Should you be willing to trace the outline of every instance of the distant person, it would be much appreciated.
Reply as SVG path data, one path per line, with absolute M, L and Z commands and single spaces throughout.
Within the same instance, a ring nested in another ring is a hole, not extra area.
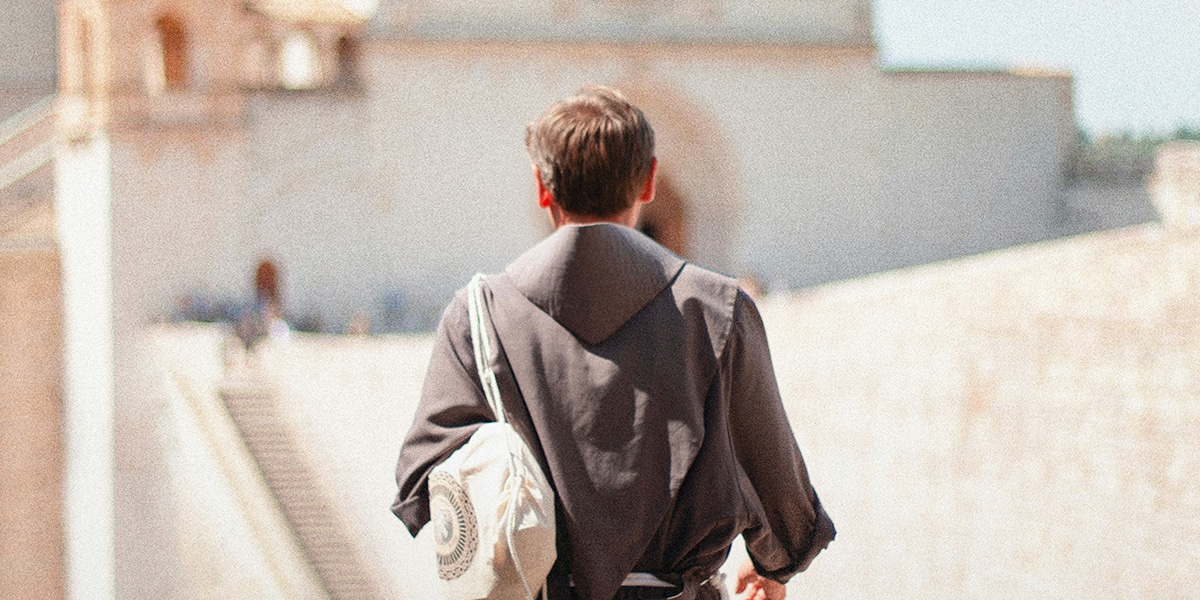
M 641 112 L 613 89 L 591 85 L 551 108 L 527 128 L 527 141 L 540 205 L 557 231 L 487 280 L 486 298 L 501 350 L 495 364 L 509 419 L 534 451 L 557 493 L 558 560 L 546 583 L 550 599 L 677 598 L 707 600 L 721 598 L 719 571 L 736 536 L 743 535 L 750 558 L 740 569 L 736 588 L 754 599 L 783 599 L 787 579 L 804 568 L 835 537 L 834 527 L 815 494 L 780 399 L 762 323 L 752 299 L 732 279 L 690 264 L 635 230 L 642 205 L 654 199 L 657 167 L 653 130 Z M 399 492 L 392 509 L 414 536 L 430 518 L 426 474 L 468 438 L 480 424 L 494 420 L 476 375 L 464 292 L 460 291 L 443 312 L 416 417 L 402 447 L 397 472 Z

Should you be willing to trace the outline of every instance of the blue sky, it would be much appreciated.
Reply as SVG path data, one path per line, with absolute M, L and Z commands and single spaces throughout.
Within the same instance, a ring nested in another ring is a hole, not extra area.
M 1076 117 L 1082 128 L 1094 134 L 1128 131 L 1136 133 L 1168 132 L 1181 125 L 1200 126 L 1200 0 L 875 0 L 875 30 L 883 64 L 889 67 L 935 67 L 986 68 L 1037 67 L 1069 71 L 1074 75 Z

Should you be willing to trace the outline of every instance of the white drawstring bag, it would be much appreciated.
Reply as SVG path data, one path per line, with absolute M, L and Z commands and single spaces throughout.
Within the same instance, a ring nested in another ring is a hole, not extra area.
M 429 476 L 430 510 L 443 598 L 450 600 L 534 600 L 556 559 L 554 494 L 532 453 L 511 425 L 507 423 L 496 378 L 490 364 L 491 346 L 483 303 L 482 274 L 475 275 L 468 286 L 468 307 L 475 361 L 485 395 L 498 420 L 478 428 L 466 444 L 433 469 Z

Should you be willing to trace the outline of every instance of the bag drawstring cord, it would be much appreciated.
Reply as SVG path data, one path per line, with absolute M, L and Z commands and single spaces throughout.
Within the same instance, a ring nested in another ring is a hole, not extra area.
M 491 365 L 491 345 L 484 314 L 484 300 L 482 288 L 483 274 L 475 274 L 468 287 L 468 299 L 469 317 L 475 362 L 486 400 L 494 412 L 498 423 L 507 423 L 496 377 Z M 515 502 L 510 502 L 506 508 L 505 522 L 506 526 L 505 535 L 509 548 L 515 548 L 514 532 L 516 527 Z M 510 471 L 515 479 L 511 484 L 518 490 L 522 489 L 524 477 L 517 460 L 513 440 L 509 438 Z M 511 556 L 515 569 L 525 591 L 527 600 L 535 600 L 533 592 L 520 564 L 519 558 L 514 551 Z M 542 595 L 545 599 L 545 586 L 542 585 Z

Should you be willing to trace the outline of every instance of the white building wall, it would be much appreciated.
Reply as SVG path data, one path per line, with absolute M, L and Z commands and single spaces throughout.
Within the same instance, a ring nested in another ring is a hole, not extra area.
M 435 226 L 397 233 L 405 239 L 421 240 L 409 258 L 431 268 L 417 276 L 459 283 L 474 269 L 496 270 L 546 232 L 543 216 L 534 208 L 532 183 L 523 144 L 524 126 L 551 104 L 589 81 L 617 86 L 644 108 L 659 134 L 661 170 L 681 191 L 690 211 L 691 259 L 719 270 L 800 285 L 877 270 L 879 260 L 862 249 L 888 225 L 880 219 L 877 149 L 879 79 L 871 51 L 786 48 L 579 45 L 441 44 L 412 43 L 376 44 L 367 68 L 373 114 L 375 175 L 383 202 L 407 203 L 415 221 Z M 459 209 L 445 213 L 445 201 Z
M 413 301 L 441 304 L 476 271 L 497 271 L 545 232 L 545 218 L 537 213 L 531 172 L 523 145 L 525 123 L 537 115 L 535 107 L 552 99 L 555 76 L 546 77 L 541 64 L 519 60 L 504 51 L 486 54 L 452 48 L 447 51 L 411 46 L 373 53 L 365 66 L 372 127 L 369 140 L 372 155 L 369 170 L 376 186 L 376 202 L 386 211 L 377 228 L 394 284 L 421 298 Z M 566 64 L 557 77 L 574 80 L 577 66 Z M 588 76 L 599 77 L 612 70 L 593 66 Z
M 127 184 L 119 184 L 118 250 L 131 282 L 129 304 L 146 303 L 136 314 L 165 317 L 185 294 L 250 301 L 254 266 L 269 257 L 281 268 L 285 307 L 291 317 L 318 317 L 325 330 L 343 330 L 357 312 L 395 328 L 432 324 L 450 293 L 476 271 L 497 271 L 550 230 L 536 206 L 523 129 L 547 107 L 590 81 L 615 85 L 644 107 L 659 133 L 662 173 L 681 194 L 688 209 L 688 258 L 719 270 L 797 287 L 1037 240 L 1051 236 L 1065 201 L 1062 171 L 1073 135 L 1067 79 L 999 74 L 879 74 L 870 49 L 699 45 L 695 46 L 375 41 L 364 55 L 362 94 L 264 92 L 248 97 L 243 124 L 229 126 L 224 138 L 181 133 L 114 153 Z
M 356 311 L 370 312 L 380 301 L 392 273 L 390 249 L 397 242 L 388 223 L 390 217 L 374 196 L 370 170 L 366 102 L 358 96 L 338 93 L 289 93 L 265 92 L 254 95 L 248 104 L 247 127 L 249 160 L 253 167 L 248 170 L 246 196 L 238 212 L 236 254 L 228 257 L 237 273 L 235 286 L 244 298 L 252 298 L 254 269 L 259 260 L 270 259 L 280 268 L 284 308 L 297 319 L 320 317 L 323 327 L 342 332 Z
M 912 73 L 885 73 L 879 134 L 880 169 L 883 174 L 881 205 L 889 225 L 888 234 L 878 239 L 874 252 L 891 258 L 881 263 L 880 268 L 903 266 L 985 251 L 1047 238 L 1053 234 L 1065 208 L 1065 172 L 1076 141 L 1068 76 L 1024 76 L 1006 73 Z
M 409 199 L 411 213 L 437 226 L 407 236 L 426 237 L 410 257 L 435 278 L 447 273 L 457 283 L 474 268 L 495 269 L 544 232 L 540 217 L 530 216 L 531 192 L 522 143 L 523 124 L 588 81 L 618 86 L 645 109 L 665 143 L 659 148 L 664 173 L 674 184 L 704 181 L 682 192 L 692 212 L 689 239 L 700 240 L 689 257 L 722 271 L 800 286 L 988 250 L 1051 237 L 1066 205 L 1063 172 L 1075 139 L 1068 78 L 1004 74 L 880 74 L 869 49 L 703 45 L 683 46 L 647 45 L 394 42 L 376 40 L 367 66 L 375 167 L 382 199 Z M 498 246 L 458 239 L 462 231 L 481 225 L 511 232 Z M 427 209 L 443 195 L 458 202 L 460 230 Z M 470 215 L 489 214 L 495 201 L 508 208 L 484 220 Z M 495 199 L 480 205 L 481 194 Z
M 193 291 L 218 295 L 245 295 L 253 293 L 252 267 L 247 272 L 237 259 L 244 252 L 244 215 L 254 207 L 247 199 L 247 149 L 245 140 L 234 134 L 195 140 L 198 144 L 141 137 L 115 140 L 113 152 L 114 177 L 114 279 L 117 289 L 119 311 L 127 315 L 131 327 L 167 317 L 185 293 Z
M 166 135 L 162 139 L 125 132 L 114 136 L 112 147 L 112 264 L 116 399 L 115 496 L 117 525 L 116 552 L 117 596 L 122 597 L 167 597 L 184 587 L 187 577 L 179 548 L 186 544 L 171 486 L 166 406 L 161 393 L 146 379 L 141 331 L 148 324 L 162 318 L 174 307 L 181 291 L 200 284 L 218 289 L 230 287 L 232 269 L 225 257 L 237 248 L 231 239 L 230 210 L 234 198 L 243 198 L 245 149 L 229 137 L 204 140 L 203 136 L 192 136 L 186 146 Z
M 676 77 L 679 85 L 709 108 L 716 121 L 713 128 L 725 134 L 737 184 L 735 196 L 720 200 L 736 205 L 735 219 L 709 225 L 734 228 L 729 265 L 713 265 L 736 275 L 750 275 L 795 286 L 857 273 L 862 259 L 855 249 L 865 235 L 872 234 L 874 201 L 878 194 L 876 168 L 869 143 L 878 86 L 871 52 L 830 53 L 819 51 L 792 50 L 758 56 L 724 56 L 716 49 L 707 57 L 688 64 L 666 62 L 658 72 Z

